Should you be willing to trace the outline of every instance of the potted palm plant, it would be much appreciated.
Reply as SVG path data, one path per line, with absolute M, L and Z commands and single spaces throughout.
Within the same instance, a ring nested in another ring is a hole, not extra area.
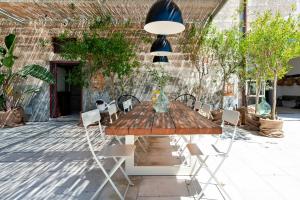
M 16 87 L 30 76 L 49 83 L 54 83 L 54 79 L 51 73 L 45 68 L 39 65 L 35 64 L 27 65 L 20 69 L 14 69 L 14 65 L 17 58 L 14 53 L 16 38 L 16 34 L 10 34 L 6 36 L 4 41 L 5 45 L 4 47 L 0 46 L 0 110 L 3 110 L 0 114 L 1 122 L 0 126 L 8 125 L 10 121 L 14 121 L 13 117 L 10 113 L 14 111 L 17 107 L 20 100 L 24 94 L 37 92 L 39 88 L 30 88 L 18 90 Z M 22 112 L 22 109 L 18 108 L 19 112 Z

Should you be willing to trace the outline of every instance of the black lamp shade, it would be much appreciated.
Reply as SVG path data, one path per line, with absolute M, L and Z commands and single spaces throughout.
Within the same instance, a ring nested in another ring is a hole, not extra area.
M 184 31 L 185 27 L 183 23 L 182 14 L 178 6 L 171 0 L 157 0 L 152 6 L 149 11 L 147 15 L 145 24 L 144 29 L 148 32 L 155 34 L 164 35 L 175 34 Z
M 160 63 L 168 63 L 169 62 L 167 56 L 154 56 L 153 61 L 153 63 L 159 64 Z
M 155 41 L 153 43 L 150 51 L 151 55 L 164 56 L 170 55 L 172 52 L 172 48 L 169 41 L 167 40 L 165 36 L 163 36 L 159 35 Z

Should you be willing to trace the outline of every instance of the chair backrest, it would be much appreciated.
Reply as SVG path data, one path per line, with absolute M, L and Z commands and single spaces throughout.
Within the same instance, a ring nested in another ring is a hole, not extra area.
M 123 102 L 123 110 L 124 112 L 129 111 L 132 109 L 133 105 L 132 106 L 132 101 L 133 100 L 129 99 Z
M 237 126 L 237 125 L 239 121 L 240 113 L 238 111 L 228 110 L 224 110 L 222 116 L 222 121 L 228 122 L 229 123 L 235 126 Z
M 193 102 L 195 102 L 191 99 L 190 98 L 187 102 L 187 106 L 192 108 L 193 106 Z
M 200 101 L 196 101 L 194 105 L 194 110 L 200 110 L 201 108 L 201 102 Z
M 139 104 L 140 102 L 140 100 L 136 97 L 132 95 L 126 94 L 124 95 L 122 95 L 117 98 L 117 105 L 118 109 L 124 111 L 123 105 L 123 101 L 124 103 L 125 101 L 130 99 L 132 107 L 135 105 Z
M 100 134 L 104 134 L 100 121 L 101 120 L 101 116 L 99 110 L 97 109 L 93 109 L 95 110 L 88 111 L 81 114 L 83 124 L 85 129 L 88 145 L 93 156 L 96 161 L 99 165 L 101 165 L 100 161 L 99 161 L 94 149 L 94 148 L 91 141 L 89 133 L 88 126 L 93 124 L 97 122 L 99 123 L 99 128 Z
M 202 108 L 202 110 L 205 114 L 208 119 L 210 118 L 211 114 L 211 105 L 207 104 L 204 104 Z
M 110 104 L 108 108 L 108 111 L 110 119 L 110 123 L 112 123 L 112 115 L 115 115 L 115 118 L 118 119 L 117 112 L 117 108 L 115 103 L 111 104 Z
M 127 100 L 123 102 L 123 110 L 125 113 L 126 110 L 129 111 L 129 104 L 128 100 Z
M 101 116 L 98 109 L 93 109 L 95 110 L 88 111 L 81 114 L 83 125 L 86 129 L 89 125 L 96 123 L 97 122 L 99 122 L 100 124 Z
M 128 104 L 129 106 L 131 110 L 133 106 L 132 101 L 132 99 L 131 98 L 127 100 L 128 102 Z
M 236 128 L 238 124 L 239 120 L 240 113 L 238 111 L 228 110 L 224 110 L 222 116 L 222 127 L 224 126 L 224 122 L 230 123 L 230 124 L 234 125 L 234 130 L 232 135 L 231 136 L 231 140 L 229 144 L 227 149 L 226 154 L 230 154 L 229 153 L 232 147 L 233 142 L 235 138 L 236 132 Z

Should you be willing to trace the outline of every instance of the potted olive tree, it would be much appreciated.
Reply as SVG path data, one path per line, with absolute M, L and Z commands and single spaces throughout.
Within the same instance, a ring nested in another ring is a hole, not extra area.
M 283 121 L 278 120 L 276 113 L 277 87 L 277 81 L 283 77 L 289 71 L 289 60 L 300 55 L 300 43 L 299 20 L 291 15 L 286 18 L 279 13 L 273 14 L 269 11 L 267 11 L 256 19 L 251 25 L 251 31 L 247 34 L 246 51 L 247 55 L 253 64 L 254 62 L 255 71 L 260 72 L 260 79 L 269 80 L 271 81 L 273 86 L 272 103 L 272 110 L 269 119 L 260 119 L 260 132 L 262 135 L 279 137 L 283 137 L 282 127 Z
M 208 36 L 210 39 L 209 43 L 212 50 L 214 54 L 214 57 L 217 61 L 220 66 L 222 74 L 222 85 L 221 96 L 222 94 L 221 100 L 220 107 L 223 108 L 225 103 L 223 103 L 225 94 L 226 84 L 232 76 L 233 74 L 238 75 L 242 67 L 243 57 L 242 49 L 243 39 L 244 39 L 242 33 L 235 27 L 227 30 L 220 31 L 212 29 Z

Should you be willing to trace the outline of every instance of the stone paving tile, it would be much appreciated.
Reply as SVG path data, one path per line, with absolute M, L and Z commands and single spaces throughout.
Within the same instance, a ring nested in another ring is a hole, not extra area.
M 189 192 L 187 186 L 185 182 L 185 179 L 178 179 L 177 177 L 173 176 L 162 176 L 156 177 L 151 176 L 147 177 L 143 177 L 142 182 L 141 180 L 138 196 L 147 197 L 156 197 L 181 196 L 189 196 Z
M 11 200 L 42 200 L 53 199 L 57 200 L 89 199 L 99 187 L 104 177 L 103 173 L 96 166 L 88 150 L 83 130 L 73 122 L 49 122 L 45 123 L 29 123 L 25 126 L 8 129 L 0 129 L 0 199 Z M 287 200 L 297 199 L 300 186 L 300 154 L 299 135 L 300 125 L 299 121 L 288 121 L 284 123 L 285 137 L 278 139 L 260 137 L 239 129 L 240 136 L 234 144 L 232 153 L 224 165 L 218 176 L 233 200 L 249 199 L 262 200 L 269 199 L 276 200 L 283 199 Z M 187 177 L 178 177 L 166 176 L 158 177 L 148 176 L 142 177 L 131 177 L 136 185 L 129 188 L 126 200 L 192 200 L 195 193 L 190 185 L 186 184 Z M 102 200 L 118 199 L 108 183 L 98 198 Z M 212 186 L 207 189 L 205 197 L 219 200 L 223 199 L 217 189 Z M 126 183 L 121 173 L 117 172 L 113 179 L 122 190 Z M 215 140 L 212 136 L 199 137 L 199 143 L 206 144 Z M 101 150 L 103 140 L 95 135 L 92 141 L 96 143 L 97 149 Z M 110 170 L 113 162 L 112 160 L 105 160 L 105 169 Z M 201 173 L 198 177 L 199 183 L 207 178 L 207 174 Z M 158 149 L 165 150 L 162 144 L 153 144 Z M 217 164 L 212 159 L 210 165 Z M 150 151 L 153 157 L 158 154 Z M 162 155 L 171 154 L 171 148 L 167 153 Z M 164 139 L 166 143 L 169 139 Z

